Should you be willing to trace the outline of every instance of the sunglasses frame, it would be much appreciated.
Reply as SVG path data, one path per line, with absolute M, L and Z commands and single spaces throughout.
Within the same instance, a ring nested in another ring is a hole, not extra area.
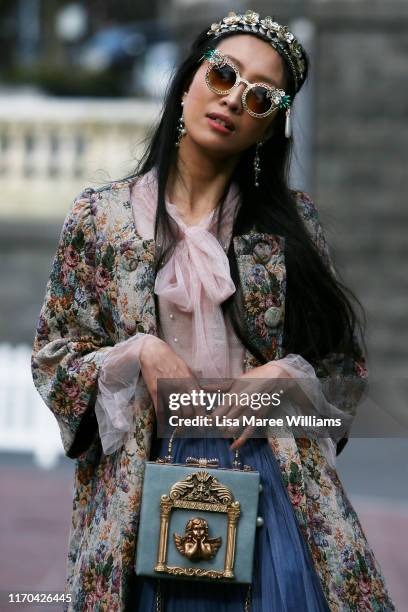
M 258 118 L 262 118 L 268 116 L 280 108 L 288 108 L 290 101 L 290 96 L 286 94 L 284 90 L 277 88 L 266 83 L 260 82 L 251 83 L 245 79 L 241 77 L 238 69 L 231 59 L 226 55 L 215 49 L 206 53 L 201 59 L 206 59 L 209 63 L 206 72 L 205 79 L 207 86 L 211 91 L 220 95 L 226 95 L 243 82 L 246 86 L 242 94 L 242 104 L 245 110 L 252 116 Z M 259 114 L 252 111 L 248 108 L 246 100 L 248 94 L 251 89 L 258 86 L 261 86 L 268 90 L 267 96 L 271 101 L 271 108 L 264 113 Z M 227 90 L 219 90 L 211 85 L 209 76 L 212 69 L 217 67 L 221 68 L 226 65 L 228 66 L 235 72 L 236 80 L 233 86 Z

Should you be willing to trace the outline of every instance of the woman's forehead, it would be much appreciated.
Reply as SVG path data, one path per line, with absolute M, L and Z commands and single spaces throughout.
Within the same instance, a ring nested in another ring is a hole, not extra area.
M 267 78 L 269 76 L 282 82 L 284 79 L 284 65 L 283 60 L 279 53 L 267 42 L 255 36 L 244 34 L 228 37 L 221 41 L 217 46 L 218 50 L 230 56 L 232 60 L 237 63 L 238 68 L 247 70 L 253 76 Z

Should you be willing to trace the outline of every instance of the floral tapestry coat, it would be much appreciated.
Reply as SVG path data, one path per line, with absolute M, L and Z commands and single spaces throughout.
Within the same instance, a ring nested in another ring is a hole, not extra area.
M 98 372 L 108 348 L 140 331 L 157 335 L 154 295 L 154 267 L 155 241 L 142 239 L 136 232 L 130 201 L 130 181 L 111 184 L 98 190 L 86 189 L 74 202 L 65 220 L 40 315 L 32 354 L 32 372 L 36 387 L 58 422 L 66 456 L 75 459 L 75 481 L 72 521 L 69 544 L 67 592 L 72 594 L 71 612 L 135 610 L 132 602 L 134 591 L 133 569 L 145 462 L 149 458 L 155 414 L 147 389 L 135 399 L 133 427 L 123 447 L 107 457 L 102 453 L 94 407 L 97 391 Z M 380 570 L 335 470 L 330 467 L 316 442 L 305 439 L 272 437 L 267 440 L 277 459 L 298 523 L 309 546 L 331 610 L 336 611 L 389 611 L 395 609 L 386 590 Z M 233 239 L 244 299 L 246 326 L 267 360 L 282 358 L 286 278 L 283 237 L 251 231 Z M 349 378 L 364 384 L 366 373 L 364 358 L 357 342 L 354 355 L 330 355 L 315 367 L 318 377 L 336 376 L 340 381 Z M 331 266 L 328 250 L 315 207 L 306 192 L 293 192 L 302 218 L 319 253 L 327 266 Z M 354 413 L 361 391 L 358 385 L 356 393 L 338 398 L 338 406 Z M 252 354 L 245 352 L 244 372 L 261 365 Z

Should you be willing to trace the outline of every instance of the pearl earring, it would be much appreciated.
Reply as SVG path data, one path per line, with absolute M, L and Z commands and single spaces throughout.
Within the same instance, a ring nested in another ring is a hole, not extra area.
M 286 110 L 285 130 L 285 137 L 287 138 L 291 138 L 292 133 L 291 118 L 290 120 L 291 107 L 288 107 Z

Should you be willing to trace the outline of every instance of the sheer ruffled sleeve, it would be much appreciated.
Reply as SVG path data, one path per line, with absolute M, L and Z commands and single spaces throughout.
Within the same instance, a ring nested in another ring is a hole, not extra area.
M 311 414 L 321 418 L 340 418 L 341 424 L 338 429 L 331 428 L 330 433 L 319 438 L 318 441 L 329 463 L 334 467 L 336 455 L 336 444 L 347 435 L 351 427 L 354 415 L 346 410 L 338 407 L 335 396 L 331 397 L 330 388 L 325 386 L 325 381 L 318 378 L 313 366 L 299 354 L 288 354 L 284 358 L 269 362 L 282 368 L 289 377 L 296 380 L 297 389 L 301 392 L 303 400 L 298 402 L 289 400 L 285 406 L 285 412 L 291 415 Z
M 98 386 L 98 393 L 95 406 L 95 410 L 102 447 L 105 455 L 111 454 L 122 446 L 130 429 L 132 421 L 134 400 L 141 377 L 140 354 L 142 347 L 147 338 L 152 338 L 150 334 L 138 333 L 130 338 L 110 348 L 99 373 Z

